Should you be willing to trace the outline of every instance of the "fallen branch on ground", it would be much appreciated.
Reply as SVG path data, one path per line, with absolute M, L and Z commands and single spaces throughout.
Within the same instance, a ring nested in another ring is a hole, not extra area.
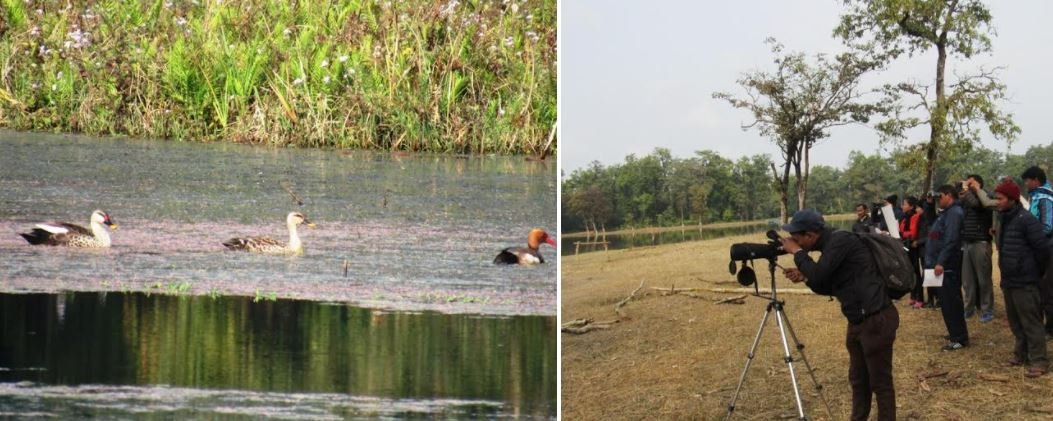
M 674 294 L 679 292 L 692 291 L 696 291 L 703 290 L 703 288 L 675 288 L 675 286 L 670 288 L 658 287 L 650 287 L 650 289 Z
M 744 304 L 744 299 L 748 296 L 744 294 L 741 295 L 725 298 L 715 302 L 715 304 L 723 304 L 727 303 L 740 304 Z
M 565 323 L 561 327 L 561 331 L 566 333 L 581 334 L 589 332 L 593 330 L 604 329 L 610 328 L 612 325 L 620 322 L 620 320 L 613 320 L 594 323 L 592 319 L 586 319 L 578 319 Z
M 708 291 L 722 293 L 752 293 L 755 291 L 751 288 L 709 288 Z M 781 289 L 776 291 L 780 294 L 793 294 L 814 295 L 816 294 L 809 289 Z M 762 294 L 770 294 L 772 290 L 764 288 L 760 288 L 759 291 Z
M 592 322 L 592 319 L 578 319 L 567 322 L 562 325 L 561 328 L 566 328 L 570 327 L 572 328 L 584 326 Z
M 1030 412 L 1038 413 L 1049 414 L 1053 413 L 1053 409 L 1049 408 L 1029 407 L 1025 409 Z
M 575 334 L 582 334 L 587 333 L 593 330 L 606 329 L 610 328 L 614 324 L 620 322 L 614 319 L 614 321 L 591 324 L 579 327 L 563 327 L 561 330 L 562 332 Z
M 620 319 L 625 319 L 629 317 L 620 309 L 625 305 L 634 298 L 637 292 L 638 292 L 643 288 L 644 284 L 644 280 L 641 280 L 640 285 L 628 296 L 624 299 L 617 303 L 615 307 L 615 311 L 618 315 Z
M 1008 382 L 1010 379 L 1006 376 L 1001 376 L 984 373 L 980 373 L 979 378 L 983 380 L 989 381 L 1004 382 Z
M 565 323 L 561 327 L 561 332 L 576 334 L 582 334 L 587 333 L 593 330 L 607 329 L 615 324 L 629 318 L 621 308 L 632 300 L 635 296 L 644 287 L 644 282 L 642 279 L 640 284 L 630 295 L 618 302 L 615 306 L 615 311 L 618 315 L 618 319 L 600 322 L 595 322 L 591 319 L 578 319 Z

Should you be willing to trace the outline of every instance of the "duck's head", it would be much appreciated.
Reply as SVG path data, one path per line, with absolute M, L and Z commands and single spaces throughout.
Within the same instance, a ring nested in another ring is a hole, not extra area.
M 539 228 L 535 228 L 530 231 L 528 238 L 528 246 L 534 249 L 538 248 L 542 243 L 548 244 L 556 248 L 556 243 L 554 238 L 548 234 L 545 230 Z
M 287 217 L 287 223 L 291 226 L 297 226 L 305 223 L 308 227 L 314 228 L 316 225 L 308 220 L 305 215 L 299 212 L 290 212 Z
M 111 230 L 118 230 L 118 225 L 112 221 L 109 215 L 105 212 L 101 210 L 95 210 L 91 217 L 91 222 L 95 224 L 101 224 L 109 226 Z

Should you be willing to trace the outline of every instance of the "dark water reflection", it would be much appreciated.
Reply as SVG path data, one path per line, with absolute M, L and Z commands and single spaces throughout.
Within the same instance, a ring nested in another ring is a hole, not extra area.
M 347 417 L 554 418 L 556 393 L 556 318 L 539 316 L 485 317 L 431 313 L 392 313 L 346 306 L 294 300 L 260 301 L 236 297 L 220 298 L 110 293 L 68 293 L 64 294 L 0 294 L 0 415 L 79 417 L 91 416 L 118 417 L 146 413 L 160 417 L 213 416 L 338 418 Z

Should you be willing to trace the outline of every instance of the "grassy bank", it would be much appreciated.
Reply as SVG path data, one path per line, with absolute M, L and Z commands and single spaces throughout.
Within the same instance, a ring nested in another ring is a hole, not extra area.
M 742 305 L 718 304 L 711 300 L 739 295 L 708 290 L 740 287 L 728 272 L 728 250 L 731 243 L 756 240 L 753 235 L 562 257 L 562 321 L 589 318 L 599 322 L 618 318 L 614 307 L 644 281 L 644 288 L 621 309 L 627 318 L 607 329 L 579 335 L 562 333 L 562 418 L 585 420 L 628 419 L 723 419 L 768 302 L 750 296 Z M 1001 290 L 995 289 L 995 321 L 981 324 L 976 317 L 967 320 L 972 346 L 958 352 L 941 352 L 945 329 L 939 310 L 909 308 L 902 302 L 897 305 L 901 320 L 894 351 L 894 375 L 899 419 L 932 420 L 1048 419 L 1053 407 L 1047 397 L 1053 390 L 1053 374 L 1030 380 L 1023 376 L 1023 369 L 1001 364 L 1012 354 L 1013 338 L 1006 321 Z M 848 358 L 844 345 L 846 322 L 837 303 L 822 295 L 782 293 L 788 316 L 832 408 L 833 416 L 828 416 L 800 359 L 794 364 L 809 420 L 848 420 L 851 408 L 851 391 L 847 380 Z M 790 378 L 775 322 L 769 319 L 737 406 L 735 419 L 797 419 Z M 668 296 L 648 287 L 696 288 L 694 297 L 681 294 Z M 780 292 L 804 288 L 785 279 L 779 272 L 776 276 Z M 763 286 L 770 285 L 763 260 L 756 267 Z M 791 256 L 781 256 L 782 267 L 793 267 Z
M 127 2 L 115 0 L 77 2 L 26 0 L 0 0 L 0 126 L 16 129 L 212 141 L 217 140 L 265 144 L 472 153 L 552 153 L 556 147 L 546 143 L 556 117 L 555 0 L 358 1 L 212 0 Z
M 606 235 L 622 235 L 635 234 L 639 235 L 658 234 L 668 232 L 677 232 L 687 229 L 720 229 L 744 227 L 768 223 L 769 220 L 756 220 L 752 221 L 723 222 L 699 225 L 693 225 L 658 227 L 626 228 L 614 230 L 606 231 Z M 824 216 L 825 220 L 832 222 L 852 220 L 855 216 L 854 214 L 838 214 Z M 579 232 L 561 234 L 562 238 L 570 239 L 579 238 L 584 238 L 593 233 Z M 773 219 L 777 222 L 778 218 Z

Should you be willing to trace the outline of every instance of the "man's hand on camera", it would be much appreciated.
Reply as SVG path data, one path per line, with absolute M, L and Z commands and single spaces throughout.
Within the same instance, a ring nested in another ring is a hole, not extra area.
M 940 276 L 944 273 L 944 269 L 943 266 L 938 264 L 934 268 L 934 273 L 936 276 Z
M 790 254 L 794 254 L 802 249 L 800 245 L 790 237 L 784 237 L 779 239 L 781 240 L 783 250 Z
M 790 268 L 788 269 L 784 269 L 783 273 L 788 279 L 795 283 L 801 282 L 805 280 L 805 276 L 803 274 L 799 269 L 795 268 Z

